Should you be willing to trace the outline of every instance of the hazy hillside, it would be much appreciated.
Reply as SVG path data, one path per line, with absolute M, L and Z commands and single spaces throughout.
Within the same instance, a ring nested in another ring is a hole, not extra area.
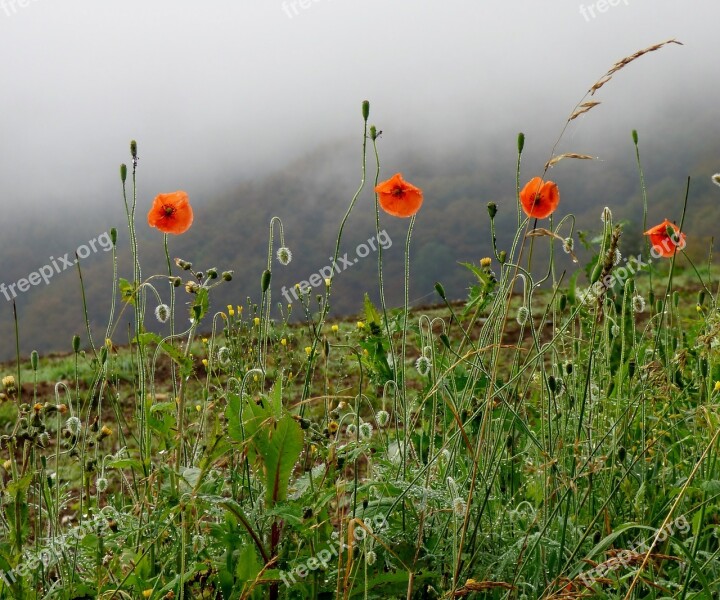
M 273 261 L 273 302 L 285 302 L 279 290 L 306 279 L 330 263 L 339 223 L 360 180 L 360 154 L 357 139 L 318 149 L 269 177 L 241 185 L 195 205 L 195 223 L 187 234 L 170 239 L 170 253 L 190 261 L 198 268 L 234 269 L 234 281 L 218 289 L 212 300 L 215 308 L 259 299 L 260 275 L 267 259 L 268 225 L 274 215 L 283 220 L 287 246 L 294 252 L 291 264 L 285 268 Z M 474 261 L 490 253 L 487 201 L 498 203 L 498 239 L 502 248 L 514 229 L 515 139 L 511 137 L 477 151 L 478 144 L 453 154 L 389 153 L 383 160 L 382 179 L 401 169 L 407 178 L 424 189 L 426 201 L 418 217 L 412 240 L 412 300 L 432 299 L 434 281 L 441 280 L 451 296 L 463 296 L 468 280 L 464 267 L 447 268 L 455 261 Z M 699 120 L 669 141 L 666 136 L 641 133 L 641 147 L 650 204 L 649 222 L 679 218 L 687 175 L 693 176 L 686 226 L 691 254 L 706 257 L 710 237 L 715 231 L 720 189 L 711 184 L 709 176 L 720 170 L 720 142 Z M 600 161 L 563 161 L 549 175 L 561 186 L 560 214 L 575 213 L 579 229 L 598 229 L 601 207 L 611 206 L 617 219 L 630 220 L 621 244 L 626 254 L 640 248 L 642 218 L 641 197 L 630 132 L 624 132 L 599 154 Z M 9 285 L 57 258 L 115 226 L 119 232 L 119 276 L 130 279 L 128 243 L 119 180 L 116 197 L 99 200 L 108 213 L 67 214 L 59 197 L 43 214 L 8 227 L 0 242 L 4 265 L 2 281 Z M 85 333 L 78 275 L 74 266 L 16 296 L 22 352 L 70 349 L 71 335 Z M 96 336 L 103 338 L 110 300 L 112 276 L 111 254 L 99 248 L 82 261 L 90 319 Z M 336 277 L 332 305 L 337 315 L 358 311 L 364 290 L 376 290 L 377 254 L 373 251 Z M 381 227 L 387 231 L 385 258 L 386 289 L 390 304 L 402 302 L 403 249 L 408 221 L 381 216 Z M 356 246 L 374 235 L 373 183 L 375 166 L 369 156 L 368 183 L 347 224 L 340 254 L 354 258 Z M 137 208 L 143 275 L 166 272 L 161 234 L 146 227 L 145 217 L 149 204 L 144 195 Z M 0 295 L 0 359 L 15 355 L 12 304 Z M 523 180 L 535 175 L 547 158 L 547 148 L 529 143 L 522 167 Z M 576 138 L 566 151 L 587 151 L 592 141 Z M 117 342 L 126 341 L 128 312 L 114 335 Z M 159 285 L 160 294 L 167 294 L 167 287 Z

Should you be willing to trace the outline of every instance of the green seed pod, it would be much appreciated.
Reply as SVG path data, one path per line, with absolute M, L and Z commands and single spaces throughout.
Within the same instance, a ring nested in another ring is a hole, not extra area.
M 446 300 L 446 296 L 444 288 L 440 282 L 436 282 L 435 285 L 435 289 L 436 291 L 443 300 Z
M 325 357 L 329 357 L 330 349 L 329 343 L 327 339 L 324 339 L 324 344 L 323 349 L 324 347 L 324 353 Z
M 558 305 L 559 310 L 562 312 L 566 309 L 567 303 L 567 295 L 565 294 L 561 294 L 559 298 Z
M 233 271 L 224 271 L 221 276 L 224 281 L 231 281 L 233 277 Z
M 364 121 L 367 121 L 369 117 L 370 104 L 368 100 L 364 100 L 362 103 L 362 116 Z
M 135 160 L 137 159 L 137 144 L 136 140 L 131 140 L 130 145 L 130 150 L 132 158 Z
M 603 264 L 602 265 L 602 260 L 598 260 L 598 261 L 593 270 L 592 273 L 590 280 L 591 284 L 593 284 L 598 281 L 602 272 Z
M 618 459 L 620 462 L 624 462 L 626 458 L 627 452 L 625 447 L 624 446 L 620 446 L 618 450 Z
M 704 303 L 706 295 L 704 290 L 700 290 L 698 293 L 698 297 L 697 301 L 698 305 L 702 307 Z
M 33 371 L 37 372 L 38 366 L 39 356 L 37 351 L 33 350 L 31 354 L 31 364 Z
M 449 338 L 446 334 L 444 334 L 444 333 L 440 335 L 440 340 L 443 345 L 449 350 L 451 348 Z
M 377 130 L 375 126 L 373 125 L 371 126 L 370 127 L 370 136 L 371 140 L 375 141 L 377 138 Z
M 635 145 L 637 146 L 639 138 L 638 139 L 638 134 L 637 130 L 633 129 L 632 132 L 632 138 Z
M 648 294 L 648 301 L 651 307 L 655 305 L 655 294 L 653 290 L 650 290 Z
M 567 374 L 567 375 L 571 375 L 573 372 L 573 366 L 572 362 L 568 362 L 565 366 L 565 370 Z
M 74 335 L 72 339 L 72 343 L 73 351 L 78 354 L 80 347 L 80 338 L 78 335 Z
M 117 229 L 113 227 L 113 228 L 110 229 L 110 236 L 112 245 L 115 246 L 117 242 Z
M 487 207 L 488 213 L 492 221 L 493 218 L 494 219 L 497 213 L 497 206 L 495 202 L 488 202 Z
M 263 293 L 265 293 L 268 289 L 270 285 L 271 277 L 271 271 L 270 271 L 266 269 L 263 273 L 262 275 L 261 282 L 261 288 Z
M 678 291 L 674 291 L 676 292 L 673 292 L 673 299 L 672 297 L 674 307 L 677 308 L 679 304 L 680 296 L 679 292 Z
M 218 278 L 218 273 L 216 268 L 211 268 L 207 270 L 206 274 L 209 278 L 209 279 L 213 280 Z
M 525 134 L 521 131 L 518 135 L 517 141 L 518 145 L 518 154 L 520 154 L 523 152 L 525 140 Z
M 631 380 L 634 376 L 636 369 L 636 363 L 633 359 L 628 362 L 628 371 L 629 377 Z
M 127 168 L 126 164 L 121 164 L 120 167 L 120 172 L 121 182 L 125 184 L 127 177 Z
M 663 305 L 662 300 L 657 299 L 655 303 L 655 313 L 658 314 L 662 311 Z

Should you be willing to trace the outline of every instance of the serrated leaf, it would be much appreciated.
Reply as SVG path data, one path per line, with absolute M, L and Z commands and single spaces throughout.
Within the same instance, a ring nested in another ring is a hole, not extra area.
M 373 323 L 380 325 L 381 321 L 381 318 L 379 313 L 375 306 L 374 306 L 367 293 L 365 293 L 364 300 L 364 305 L 365 317 L 368 324 Z
M 135 289 L 134 285 L 127 280 L 123 278 L 119 278 L 118 282 L 118 286 L 122 300 L 127 303 L 133 305 L 135 304 Z

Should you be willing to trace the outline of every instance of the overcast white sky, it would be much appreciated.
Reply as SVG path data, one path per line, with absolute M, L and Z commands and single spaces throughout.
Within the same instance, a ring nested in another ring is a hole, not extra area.
M 514 137 L 517 131 L 557 134 L 566 116 L 588 87 L 618 58 L 673 36 L 686 43 L 646 57 L 622 73 L 602 93 L 603 115 L 592 114 L 599 131 L 647 129 L 675 102 L 717 112 L 717 60 L 720 48 L 720 3 L 716 0 L 611 0 L 580 3 L 576 0 L 293 0 L 121 0 L 0 0 L 0 154 L 0 197 L 6 218 L 50 201 L 57 206 L 90 201 L 117 192 L 117 165 L 127 159 L 127 141 L 137 138 L 143 163 L 158 190 L 218 186 L 279 168 L 307 150 L 336 139 L 358 139 L 360 100 L 372 100 L 372 120 L 386 132 L 386 145 L 448 148 L 474 142 L 478 151 L 493 152 L 483 141 L 497 134 Z

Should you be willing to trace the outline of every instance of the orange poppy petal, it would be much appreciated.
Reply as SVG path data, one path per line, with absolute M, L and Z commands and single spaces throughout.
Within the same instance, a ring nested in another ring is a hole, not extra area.
M 396 173 L 393 177 L 379 184 L 375 187 L 375 191 L 378 195 L 378 201 L 381 208 L 390 215 L 403 218 L 412 216 L 417 213 L 421 206 L 423 201 L 423 193 L 421 189 L 405 181 L 400 173 Z
M 654 253 L 661 257 L 669 258 L 673 256 L 677 248 L 682 249 L 686 246 L 686 235 L 680 232 L 679 228 L 667 219 L 662 222 L 643 233 L 648 236 Z M 672 229 L 677 237 L 677 242 L 667 233 L 668 227 Z
M 147 218 L 149 226 L 157 228 L 164 233 L 181 234 L 188 230 L 192 224 L 193 220 L 193 213 L 187 193 L 183 191 L 177 191 L 170 193 L 162 193 L 157 195 L 149 212 Z
M 542 178 L 538 177 L 533 177 L 520 192 L 520 201 L 524 212 L 529 217 L 541 219 L 550 216 L 557 208 L 559 204 L 559 193 L 558 186 L 552 181 L 543 182 Z

